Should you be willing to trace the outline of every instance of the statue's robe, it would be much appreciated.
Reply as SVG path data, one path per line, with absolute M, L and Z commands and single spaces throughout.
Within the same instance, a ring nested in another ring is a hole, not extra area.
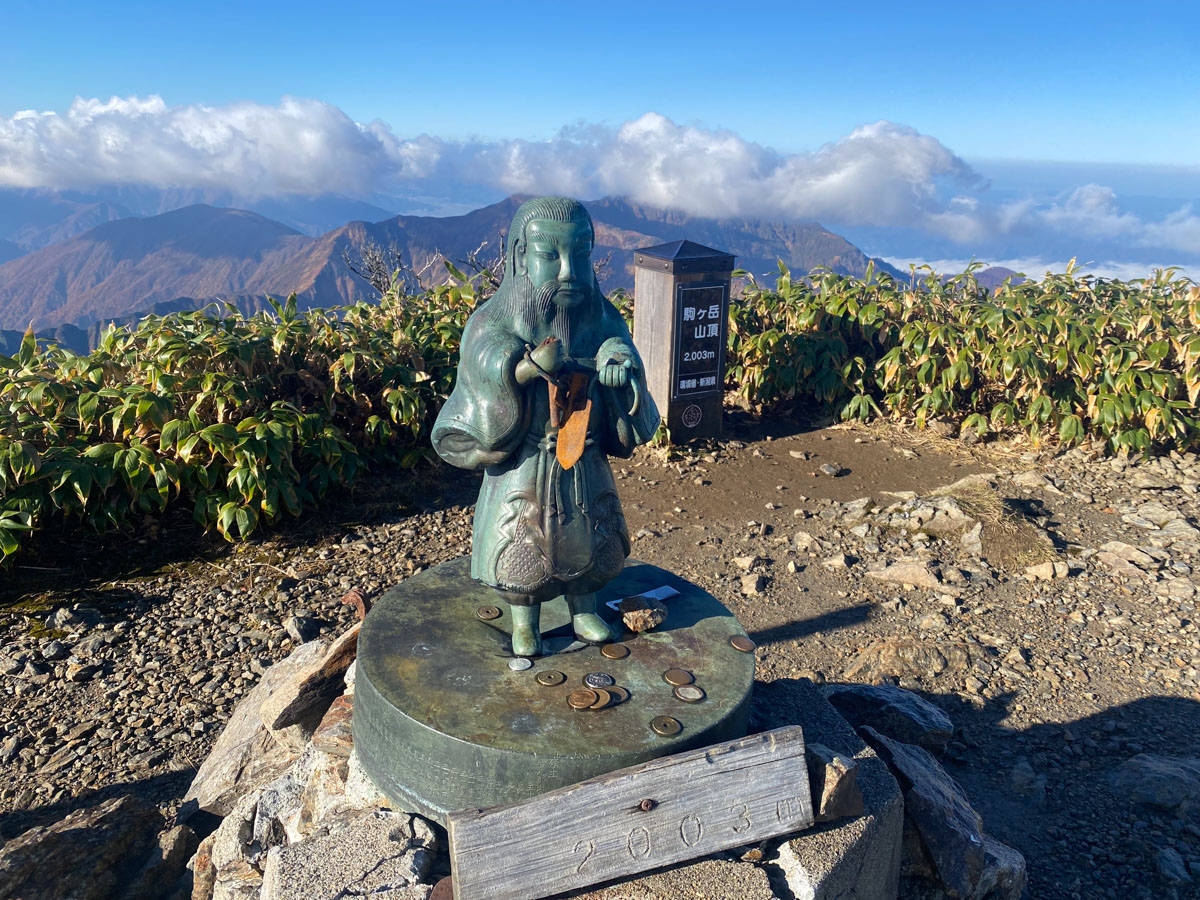
M 564 594 L 585 594 L 598 589 L 620 573 L 631 547 L 607 456 L 629 457 L 636 446 L 651 439 L 659 423 L 659 414 L 647 389 L 641 362 L 620 313 L 596 291 L 571 331 L 570 356 L 591 371 L 589 391 L 591 406 L 585 447 L 579 461 L 565 471 L 556 457 L 558 429 L 550 425 L 549 384 L 540 376 L 522 387 L 515 379 L 515 367 L 538 335 L 516 333 L 526 329 L 495 297 L 472 315 L 464 331 L 456 384 L 435 425 L 432 440 L 437 453 L 452 466 L 485 471 L 473 524 L 472 577 L 509 594 L 511 602 L 542 602 Z M 631 385 L 616 389 L 602 386 L 594 368 L 613 358 L 632 360 Z

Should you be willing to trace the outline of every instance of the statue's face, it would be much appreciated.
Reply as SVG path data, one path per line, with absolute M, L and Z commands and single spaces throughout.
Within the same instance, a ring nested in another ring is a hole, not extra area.
M 592 276 L 591 269 L 592 231 L 586 223 L 573 222 L 563 223 L 535 218 L 526 225 L 524 253 L 518 263 L 536 290 L 553 291 L 552 300 L 558 307 L 571 308 L 585 301 Z

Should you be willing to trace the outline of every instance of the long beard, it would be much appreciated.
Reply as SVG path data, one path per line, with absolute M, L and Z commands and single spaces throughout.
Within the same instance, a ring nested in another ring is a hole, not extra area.
M 556 305 L 553 299 L 559 287 L 552 282 L 536 289 L 526 276 L 508 280 L 513 282 L 508 290 L 501 289 L 493 300 L 501 302 L 506 318 L 518 325 L 522 337 L 535 346 L 550 336 L 558 338 L 562 345 L 565 355 L 571 356 L 571 326 L 573 315 L 577 310 L 582 314 L 582 307 L 567 309 Z

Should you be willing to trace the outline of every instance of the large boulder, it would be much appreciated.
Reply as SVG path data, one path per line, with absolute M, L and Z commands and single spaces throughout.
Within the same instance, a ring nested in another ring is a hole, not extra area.
M 889 685 L 831 684 L 823 687 L 822 691 L 835 708 L 855 727 L 869 726 L 886 736 L 905 743 L 917 745 L 938 753 L 943 751 L 953 732 L 953 725 L 948 715 L 939 708 L 911 691 Z
M 436 850 L 436 837 L 429 825 L 418 817 L 389 810 L 358 810 L 348 812 L 327 821 L 321 831 L 297 843 L 272 848 L 266 857 L 261 896 L 262 900 L 336 900 L 349 896 L 391 896 L 387 893 L 417 886 L 428 873 Z
M 939 878 L 951 892 L 960 897 L 969 896 L 984 874 L 985 856 L 982 819 L 972 807 L 964 791 L 927 750 L 891 739 L 868 726 L 859 730 L 888 765 L 899 781 L 904 798 L 906 816 L 915 828 L 922 845 L 932 862 Z
M 282 681 L 261 704 L 260 713 L 263 724 L 275 734 L 298 725 L 311 724 L 315 727 L 332 702 L 344 689 L 344 674 L 356 658 L 357 644 L 361 623 L 357 623 L 338 637 L 322 656 Z
M 846 669 L 846 678 L 877 682 L 888 677 L 903 678 L 935 677 L 944 673 L 966 671 L 971 663 L 971 653 L 967 644 L 960 642 L 901 639 L 878 640 L 861 651 Z
M 1142 753 L 1129 759 L 1119 767 L 1112 777 L 1113 786 L 1130 797 L 1134 802 L 1186 817 L 1194 816 L 1200 813 L 1200 759 L 1184 757 L 1171 757 Z
M 0 897 L 28 900 L 101 900 L 122 895 L 122 891 L 134 878 L 153 848 L 163 821 L 155 807 L 131 796 L 123 796 L 72 813 L 56 824 L 29 829 L 0 848 Z
M 159 834 L 156 845 L 152 847 L 139 872 L 134 876 L 124 894 L 122 900 L 157 900 L 172 886 L 176 884 L 184 873 L 187 863 L 197 849 L 198 837 L 188 825 L 176 825 Z
M 239 798 L 276 778 L 291 765 L 298 754 L 298 748 L 279 742 L 265 725 L 261 713 L 262 706 L 275 692 L 287 689 L 321 663 L 326 654 L 325 644 L 312 642 L 294 649 L 288 657 L 267 669 L 259 682 L 237 706 L 209 755 L 202 764 L 185 797 L 178 821 L 183 822 L 198 809 L 223 817 L 227 815 Z

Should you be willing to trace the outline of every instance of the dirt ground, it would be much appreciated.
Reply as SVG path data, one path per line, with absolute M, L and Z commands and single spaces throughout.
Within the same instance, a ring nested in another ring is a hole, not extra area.
M 917 691 L 950 714 L 956 731 L 944 762 L 980 812 L 988 832 L 1026 854 L 1032 898 L 1194 896 L 1192 883 L 1167 877 L 1160 859 L 1164 847 L 1200 866 L 1200 828 L 1181 819 L 1135 807 L 1109 781 L 1116 766 L 1138 752 L 1200 757 L 1200 690 L 1194 674 L 1200 650 L 1188 603 L 1159 596 L 1148 585 L 1109 576 L 1084 552 L 1137 531 L 1115 515 L 1126 482 L 1109 486 L 1106 460 L 1058 463 L 1022 444 L 966 447 L 949 439 L 888 428 L 822 427 L 785 418 L 761 421 L 734 411 L 724 440 L 674 451 L 650 447 L 613 466 L 637 558 L 684 574 L 730 607 L 759 646 L 755 725 L 773 726 L 792 680 L 841 681 L 864 649 L 881 640 L 909 638 L 935 646 L 961 641 L 983 664 L 885 679 Z M 90 684 L 67 683 L 56 674 L 37 686 L 10 672 L 0 729 L 19 749 L 0 763 L 0 837 L 9 837 L 123 787 L 137 786 L 171 811 L 215 735 L 202 721 L 222 722 L 260 669 L 291 649 L 282 622 L 299 608 L 324 621 L 329 634 L 351 620 L 337 600 L 351 586 L 377 593 L 409 573 L 469 551 L 470 512 L 479 477 L 441 467 L 433 471 L 381 474 L 334 499 L 324 510 L 238 549 L 199 536 L 180 515 L 125 547 L 90 539 L 28 559 L 0 580 L 0 634 L 10 658 L 30 657 L 54 637 L 43 624 L 50 609 L 79 602 L 134 623 L 129 639 L 140 665 L 127 671 L 118 653 Z M 984 525 L 982 559 L 971 559 L 956 545 L 877 544 L 848 534 L 841 505 L 864 497 L 885 505 L 908 491 L 924 497 L 973 473 L 1050 472 L 1047 490 L 1008 491 L 1006 514 Z M 912 551 L 964 577 L 958 590 L 909 589 L 864 578 L 876 556 L 894 558 Z M 99 747 L 85 734 L 73 757 L 62 756 L 70 734 L 113 699 L 137 705 L 146 715 L 103 720 L 116 747 Z M 176 709 L 214 664 L 232 675 L 227 697 L 199 696 L 183 716 Z M 1024 578 L 1025 566 L 1059 557 L 1071 561 L 1072 577 L 1043 583 Z M 189 647 L 180 620 L 217 628 L 227 621 L 253 622 Z M 171 752 L 155 760 L 154 741 L 134 740 L 150 727 L 173 727 Z M 1045 786 L 1021 793 L 1012 787 L 1027 765 Z M 1167 562 L 1181 578 L 1190 577 L 1189 554 L 1177 553 Z M 816 537 L 819 554 L 796 549 L 798 530 Z M 743 583 L 746 558 L 763 583 L 748 594 Z M 159 649 L 178 662 L 176 674 L 154 665 Z M 151 671 L 161 686 L 144 690 Z

